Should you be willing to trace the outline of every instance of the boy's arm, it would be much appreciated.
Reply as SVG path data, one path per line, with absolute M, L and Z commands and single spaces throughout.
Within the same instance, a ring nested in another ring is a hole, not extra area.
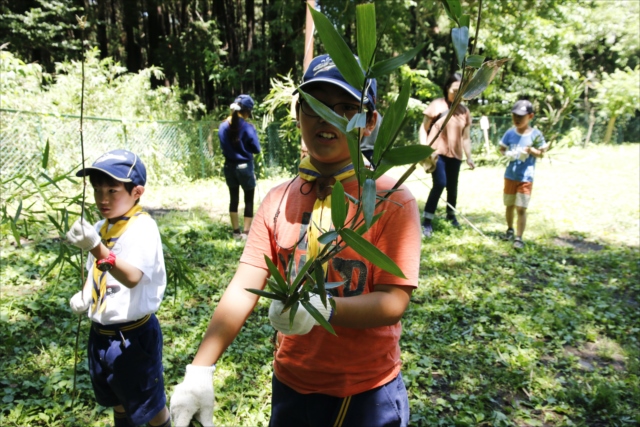
M 373 292 L 366 294 L 350 297 L 333 297 L 336 304 L 336 309 L 331 321 L 331 325 L 360 329 L 394 325 L 400 320 L 406 309 L 409 303 L 412 292 L 414 288 L 409 286 L 380 285 L 376 285 Z
M 216 307 L 202 341 L 192 364 L 200 366 L 210 366 L 216 363 L 220 356 L 233 341 L 258 301 L 258 296 L 247 291 L 246 288 L 259 289 L 264 288 L 268 275 L 267 270 L 244 263 L 240 263 L 239 267 Z

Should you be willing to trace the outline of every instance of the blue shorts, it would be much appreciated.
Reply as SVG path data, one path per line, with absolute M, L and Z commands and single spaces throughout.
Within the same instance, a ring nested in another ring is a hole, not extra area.
M 123 406 L 130 421 L 136 426 L 146 424 L 166 406 L 166 398 L 164 390 L 162 356 L 162 335 L 156 315 L 152 314 L 136 321 L 113 325 L 104 325 L 92 322 L 88 345 L 89 370 L 96 399 L 99 404 L 106 407 Z
M 395 379 L 384 385 L 365 392 L 344 398 L 335 397 L 322 394 L 301 394 L 282 383 L 273 374 L 272 383 L 272 408 L 269 426 L 276 427 L 407 427 L 409 420 L 409 405 L 407 391 L 400 373 Z
M 256 187 L 256 181 L 253 162 L 248 162 L 246 163 L 237 164 L 225 163 L 224 166 L 224 174 L 227 186 L 230 187 L 242 187 L 244 191 L 252 189 Z

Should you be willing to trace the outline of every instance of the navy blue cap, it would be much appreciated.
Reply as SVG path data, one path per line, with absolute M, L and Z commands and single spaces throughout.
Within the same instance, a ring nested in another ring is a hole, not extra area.
M 77 172 L 75 176 L 82 177 L 80 176 L 90 175 L 93 170 L 101 171 L 116 180 L 122 182 L 130 182 L 137 186 L 138 185 L 144 186 L 146 182 L 146 169 L 141 159 L 136 154 L 126 150 L 119 149 L 105 153 L 96 160 L 91 167 L 87 167 Z
M 517 115 L 524 116 L 530 114 L 534 112 L 533 106 L 530 101 L 526 100 L 518 100 L 514 105 L 511 111 L 512 113 Z
M 329 55 L 326 54 L 315 57 L 311 62 L 304 74 L 302 82 L 298 89 L 302 89 L 315 83 L 329 83 L 338 86 L 346 91 L 360 102 L 362 92 L 349 84 L 344 78 Z M 375 110 L 376 96 L 376 79 L 368 79 L 365 91 L 364 104 L 371 110 Z M 294 93 L 297 93 L 297 89 Z
M 236 98 L 231 106 L 233 110 L 234 104 L 235 104 L 243 109 L 249 109 L 249 110 L 253 109 L 254 105 L 254 101 L 253 100 L 250 96 L 245 94 L 241 94 Z

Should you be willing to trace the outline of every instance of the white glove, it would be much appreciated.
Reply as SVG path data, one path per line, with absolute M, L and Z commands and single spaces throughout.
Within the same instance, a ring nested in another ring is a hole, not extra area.
M 183 382 L 176 386 L 170 400 L 170 410 L 173 426 L 178 427 L 188 427 L 192 418 L 194 418 L 200 422 L 203 427 L 213 427 L 214 390 L 213 385 L 213 374 L 215 370 L 215 365 L 211 366 L 197 366 L 189 364 L 186 368 L 186 373 Z
M 88 251 L 99 245 L 101 241 L 100 237 L 93 226 L 89 224 L 82 218 L 79 218 L 72 226 L 66 235 L 69 242 L 70 243 L 84 251 Z
M 529 157 L 529 153 L 524 149 L 520 148 L 518 154 L 518 160 L 523 161 L 524 161 Z
M 71 309 L 74 313 L 79 314 L 83 313 L 88 310 L 91 305 L 92 301 L 92 297 L 91 292 L 86 292 L 83 299 L 83 292 L 79 290 L 70 300 L 70 305 Z
M 286 335 L 304 335 L 311 331 L 312 328 L 318 324 L 311 314 L 300 304 L 296 313 L 293 323 L 290 328 L 290 323 L 289 318 L 290 314 L 289 310 L 283 313 L 284 303 L 277 300 L 273 300 L 270 306 L 269 313 L 269 319 L 272 326 L 280 332 Z M 329 295 L 327 295 L 327 307 L 325 308 L 319 295 L 314 294 L 310 298 L 310 302 L 322 315 L 328 321 L 332 314 L 332 307 L 328 301 Z
M 506 151 L 504 155 L 511 161 L 515 161 L 517 159 L 518 155 L 517 149 L 513 150 L 510 150 Z

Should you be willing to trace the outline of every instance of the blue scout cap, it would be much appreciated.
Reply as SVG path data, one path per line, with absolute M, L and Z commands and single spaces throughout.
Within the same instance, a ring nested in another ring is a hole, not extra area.
M 232 110 L 237 108 L 234 108 L 234 104 L 240 107 L 242 107 L 237 109 L 237 110 L 244 109 L 249 109 L 249 110 L 253 109 L 254 105 L 254 101 L 253 100 L 250 96 L 245 94 L 241 94 L 236 98 L 231 106 Z
M 304 74 L 302 82 L 298 89 L 302 89 L 314 83 L 324 82 L 338 86 L 346 91 L 359 101 L 360 101 L 362 93 L 360 90 L 355 88 L 348 83 L 346 81 L 329 55 L 327 54 L 315 57 L 311 62 Z M 375 110 L 376 94 L 376 79 L 368 79 L 365 91 L 364 104 L 371 110 Z M 294 93 L 297 93 L 297 88 Z
M 524 116 L 530 114 L 534 112 L 533 107 L 533 106 L 530 101 L 526 100 L 518 100 L 514 105 L 511 111 L 512 113 L 517 115 Z
M 105 153 L 96 160 L 91 167 L 87 167 L 77 172 L 75 176 L 82 177 L 80 176 L 90 175 L 92 170 L 97 170 L 103 172 L 119 182 L 130 182 L 137 186 L 138 185 L 144 186 L 146 182 L 146 169 L 141 159 L 136 154 L 126 150 L 119 149 Z

